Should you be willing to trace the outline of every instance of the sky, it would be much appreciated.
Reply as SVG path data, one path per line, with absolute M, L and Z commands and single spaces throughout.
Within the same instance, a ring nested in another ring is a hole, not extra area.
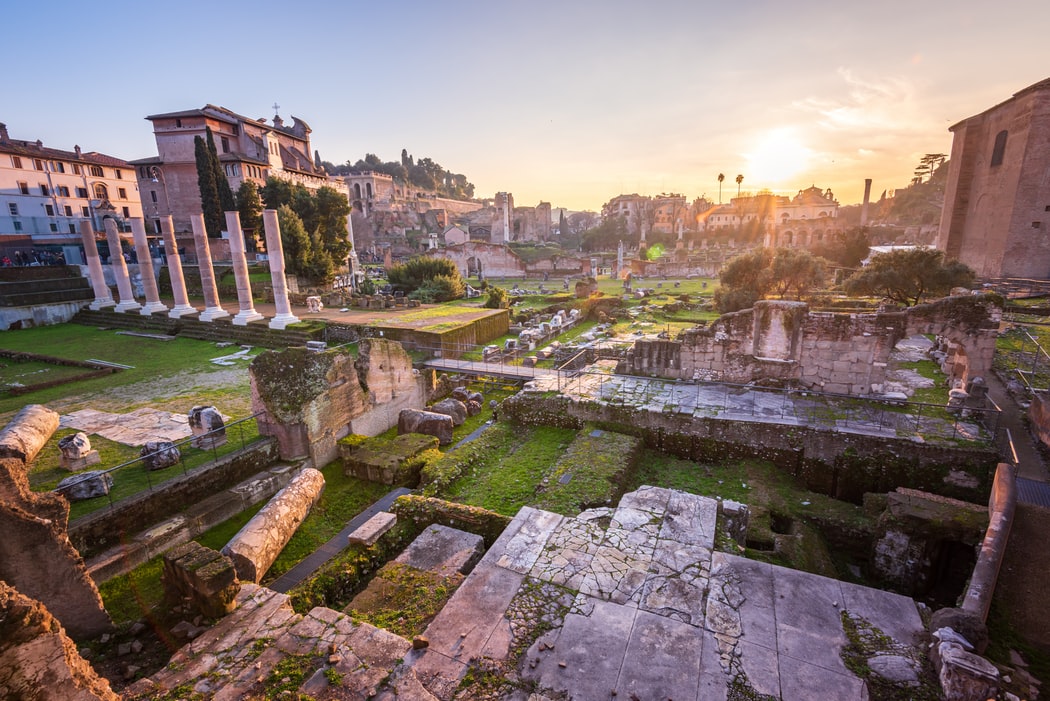
M 555 207 L 596 210 L 617 194 L 673 192 L 719 200 L 718 173 L 723 173 L 722 201 L 737 194 L 736 175 L 744 175 L 741 192 L 767 190 L 790 195 L 811 185 L 832 189 L 841 205 L 861 202 L 864 178 L 873 178 L 872 195 L 907 185 L 923 153 L 951 153 L 950 127 L 1050 75 L 1050 3 L 1045 0 L 883 0 L 879 2 L 650 0 L 470 1 L 339 0 L 179 2 L 53 0 L 47 3 L 18 3 L 5 10 L 0 59 L 4 67 L 0 117 L 14 139 L 42 140 L 46 146 L 72 151 L 73 145 L 130 160 L 157 154 L 148 115 L 217 104 L 252 118 L 295 115 L 311 125 L 313 145 L 324 159 L 338 164 L 374 153 L 385 161 L 399 160 L 402 148 L 468 177 L 480 198 L 509 190 L 518 206 L 549 202 Z

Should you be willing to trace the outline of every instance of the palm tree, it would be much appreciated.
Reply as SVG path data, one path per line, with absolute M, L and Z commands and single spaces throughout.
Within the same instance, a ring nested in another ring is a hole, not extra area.
M 721 204 L 721 193 L 722 183 L 726 177 L 723 173 L 719 173 L 717 178 L 719 185 L 719 204 Z
M 740 195 L 740 186 L 744 179 L 744 177 L 742 174 L 738 174 L 735 179 L 736 182 L 738 186 L 738 198 Z

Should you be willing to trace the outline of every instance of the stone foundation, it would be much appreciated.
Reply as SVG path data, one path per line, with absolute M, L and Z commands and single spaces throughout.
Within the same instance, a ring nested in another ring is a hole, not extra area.
M 174 605 L 188 600 L 192 608 L 208 618 L 217 619 L 233 611 L 236 606 L 236 596 L 241 588 L 231 559 L 194 541 L 190 541 L 175 548 L 164 556 L 162 579 L 167 600 Z

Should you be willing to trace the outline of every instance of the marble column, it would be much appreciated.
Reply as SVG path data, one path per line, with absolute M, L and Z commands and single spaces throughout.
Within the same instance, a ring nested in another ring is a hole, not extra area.
M 239 306 L 239 311 L 232 320 L 233 325 L 246 326 L 250 322 L 264 319 L 263 315 L 254 309 L 247 265 L 244 239 L 239 219 L 239 212 L 225 212 L 233 269 L 236 283 Z
M 276 310 L 276 315 L 269 323 L 269 328 L 282 330 L 291 324 L 301 320 L 292 314 L 288 298 L 287 285 L 284 272 L 285 268 L 279 223 L 276 210 L 268 209 L 263 211 L 263 218 L 269 263 Z
M 135 217 L 130 220 L 138 262 L 140 275 L 142 279 L 146 303 L 140 311 L 140 315 L 147 316 L 157 312 L 165 312 L 169 309 L 160 301 L 156 278 L 155 276 L 144 225 L 142 218 Z
M 176 239 L 174 235 L 173 220 L 171 214 L 161 218 L 161 228 L 166 256 L 166 262 L 173 291 L 174 305 L 168 315 L 171 318 L 178 318 L 185 315 L 196 314 L 199 310 L 189 304 L 181 262 Z
M 112 298 L 111 292 L 106 284 L 104 274 L 99 257 L 92 224 L 90 220 L 81 220 L 80 225 L 80 232 L 87 262 L 88 274 L 95 297 L 89 306 L 90 310 L 97 310 L 107 307 L 115 306 L 116 302 Z
M 105 218 L 104 222 L 110 254 L 110 265 L 115 278 L 120 302 L 115 306 L 115 311 L 121 312 L 137 310 L 142 306 L 135 301 L 128 271 L 123 255 L 119 232 L 116 222 L 111 218 Z
M 208 239 L 203 216 L 202 214 L 192 214 L 191 219 L 191 226 L 193 231 L 200 275 L 205 302 L 205 308 L 198 318 L 202 321 L 210 322 L 216 319 L 228 317 L 229 313 L 220 306 Z

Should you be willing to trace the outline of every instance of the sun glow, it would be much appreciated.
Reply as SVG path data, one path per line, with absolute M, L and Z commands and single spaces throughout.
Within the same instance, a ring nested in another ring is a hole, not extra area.
M 795 131 L 789 128 L 778 128 L 764 134 L 750 153 L 744 154 L 748 164 L 745 178 L 755 188 L 765 188 L 777 185 L 790 184 L 789 180 L 808 166 L 813 152 L 802 143 Z

